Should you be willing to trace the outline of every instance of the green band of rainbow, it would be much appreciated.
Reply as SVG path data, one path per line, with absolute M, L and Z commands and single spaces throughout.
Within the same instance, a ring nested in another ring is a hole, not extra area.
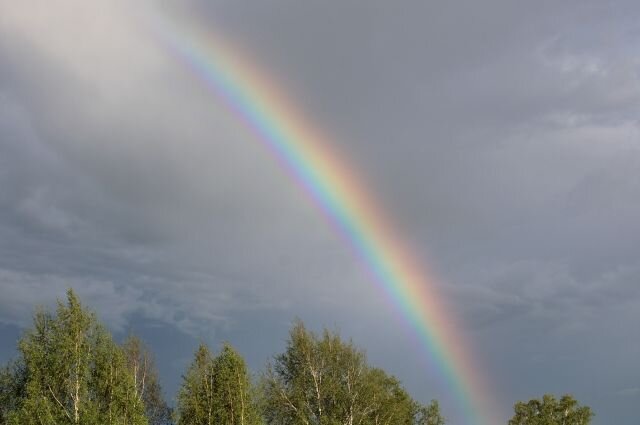
M 331 145 L 322 134 L 307 123 L 281 93 L 266 73 L 247 61 L 240 51 L 210 31 L 199 31 L 191 25 L 178 27 L 165 20 L 154 26 L 164 45 L 199 76 L 255 133 L 290 173 L 293 179 L 305 190 L 366 266 L 367 270 L 410 327 L 414 329 L 424 347 L 454 394 L 467 425 L 496 425 L 488 398 L 489 390 L 464 341 L 452 315 L 441 298 L 436 295 L 434 285 L 402 243 L 394 236 L 390 224 L 365 190 L 344 160 L 331 149 Z

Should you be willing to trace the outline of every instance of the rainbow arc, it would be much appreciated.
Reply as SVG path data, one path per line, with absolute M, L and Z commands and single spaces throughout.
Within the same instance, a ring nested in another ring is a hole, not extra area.
M 203 31 L 192 25 L 179 25 L 166 19 L 159 19 L 154 25 L 161 42 L 196 75 L 252 130 L 258 140 L 270 150 L 276 160 L 285 165 L 291 177 L 305 191 L 363 263 L 373 280 L 413 330 L 455 397 L 467 424 L 492 425 L 498 423 L 492 418 L 494 414 L 489 397 L 490 392 L 481 367 L 474 360 L 472 352 L 444 301 L 437 293 L 434 282 L 394 232 L 391 220 L 386 216 L 346 161 L 332 149 L 332 143 L 303 117 L 266 72 L 251 62 L 221 36 L 209 30 Z

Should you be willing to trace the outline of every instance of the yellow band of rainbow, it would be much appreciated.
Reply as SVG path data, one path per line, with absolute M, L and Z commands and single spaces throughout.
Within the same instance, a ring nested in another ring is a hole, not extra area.
M 436 294 L 435 285 L 405 246 L 394 234 L 391 224 L 354 174 L 353 168 L 331 149 L 331 143 L 302 117 L 265 72 L 250 62 L 224 39 L 210 30 L 202 31 L 190 25 L 178 28 L 175 23 L 164 20 L 154 25 L 162 44 L 184 63 L 251 128 L 258 138 L 288 170 L 298 185 L 302 187 L 366 266 L 368 273 L 416 334 L 455 398 L 467 425 L 496 425 L 495 410 L 491 408 L 489 388 L 481 377 L 484 372 L 474 357 L 444 300 Z

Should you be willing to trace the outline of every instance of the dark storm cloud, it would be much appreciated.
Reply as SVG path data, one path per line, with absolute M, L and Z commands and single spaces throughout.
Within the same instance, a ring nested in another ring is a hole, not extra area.
M 344 150 L 419 254 L 441 277 L 440 288 L 451 300 L 503 394 L 504 417 L 513 401 L 551 392 L 571 391 L 597 411 L 596 423 L 632 424 L 638 396 L 640 273 L 637 254 L 640 249 L 640 92 L 639 7 L 633 2 L 430 2 L 304 3 L 277 0 L 255 4 L 221 1 L 176 5 L 246 47 L 255 62 L 270 70 L 297 104 Z M 279 346 L 291 316 L 300 315 L 314 326 L 335 325 L 368 349 L 371 357 L 398 375 L 418 397 L 443 396 L 448 415 L 455 421 L 452 402 L 430 372 L 417 375 L 413 369 L 424 366 L 420 350 L 392 349 L 407 342 L 397 335 L 398 323 L 345 247 L 245 128 L 145 31 L 132 14 L 125 2 L 103 2 L 100 15 L 69 0 L 43 14 L 31 13 L 37 2 L 0 2 L 0 286 L 0 321 L 24 326 L 33 303 L 50 303 L 72 284 L 113 328 L 124 331 L 134 321 L 158 323 L 174 332 L 239 341 L 257 366 Z M 278 341 L 264 341 L 270 331 Z M 181 365 L 167 365 L 179 375 Z

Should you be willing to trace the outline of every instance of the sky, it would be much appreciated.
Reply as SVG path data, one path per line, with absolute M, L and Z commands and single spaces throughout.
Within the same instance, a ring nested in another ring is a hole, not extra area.
M 10 359 L 36 305 L 52 306 L 71 286 L 119 339 L 133 331 L 145 339 L 154 351 L 167 397 L 173 399 L 183 372 L 199 341 L 216 348 L 226 340 L 238 348 L 256 374 L 283 348 L 293 319 L 299 316 L 311 329 L 333 328 L 365 350 L 370 362 L 397 376 L 417 400 L 439 399 L 452 425 L 462 421 L 453 393 L 402 318 L 402 312 L 377 289 L 353 252 L 230 106 L 172 52 L 153 25 L 154 17 L 181 18 L 176 31 L 198 25 L 224 37 L 280 89 L 305 119 L 324 134 L 388 216 L 411 253 L 437 277 L 434 282 L 467 337 L 474 363 L 489 377 L 486 390 L 506 424 L 515 401 L 568 392 L 595 411 L 594 424 L 636 425 L 640 400 L 640 195 L 640 5 L 632 1 L 432 1 L 300 2 L 291 0 L 239 1 L 79 1 L 0 0 L 0 362 Z

